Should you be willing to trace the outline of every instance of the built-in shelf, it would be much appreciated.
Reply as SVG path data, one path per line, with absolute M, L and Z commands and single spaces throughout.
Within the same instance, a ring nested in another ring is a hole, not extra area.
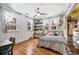
M 42 35 L 43 27 L 43 23 L 41 19 L 34 19 L 34 37 L 40 37 Z

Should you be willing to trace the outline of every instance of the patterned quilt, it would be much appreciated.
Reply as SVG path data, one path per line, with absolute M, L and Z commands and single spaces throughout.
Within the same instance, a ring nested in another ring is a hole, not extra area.
M 71 54 L 71 53 L 67 45 L 66 40 L 62 37 L 64 36 L 44 36 L 40 37 L 39 41 L 39 45 L 44 47 L 49 48 L 62 54 L 65 55 Z

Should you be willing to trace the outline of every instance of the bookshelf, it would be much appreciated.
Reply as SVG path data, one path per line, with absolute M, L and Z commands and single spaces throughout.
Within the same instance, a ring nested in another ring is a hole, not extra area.
M 43 28 L 43 24 L 42 19 L 34 19 L 34 37 L 38 37 L 42 36 Z

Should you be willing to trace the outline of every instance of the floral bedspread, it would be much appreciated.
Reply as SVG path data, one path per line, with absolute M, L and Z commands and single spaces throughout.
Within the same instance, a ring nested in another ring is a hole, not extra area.
M 40 37 L 39 41 L 39 45 L 43 46 L 44 47 L 49 48 L 60 53 L 64 55 L 66 55 L 70 54 L 70 51 L 67 45 L 65 40 L 63 39 L 65 38 L 60 37 L 62 38 L 55 37 L 51 37 L 43 36 L 45 37 Z

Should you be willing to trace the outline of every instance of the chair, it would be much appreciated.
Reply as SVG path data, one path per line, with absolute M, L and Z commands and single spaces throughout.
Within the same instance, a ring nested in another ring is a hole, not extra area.
M 11 44 L 3 46 L 0 47 L 0 55 L 3 55 L 8 53 L 9 55 L 8 51 L 9 52 L 11 48 Z
M 10 41 L 13 42 L 12 46 L 11 47 L 11 51 L 10 51 L 13 56 L 13 49 L 15 42 L 15 38 L 14 37 L 10 37 Z
M 0 47 L 0 55 L 9 54 L 9 55 L 13 55 L 13 49 L 15 41 L 15 38 L 11 37 L 10 36 L 10 41 L 13 43 L 11 44 Z

